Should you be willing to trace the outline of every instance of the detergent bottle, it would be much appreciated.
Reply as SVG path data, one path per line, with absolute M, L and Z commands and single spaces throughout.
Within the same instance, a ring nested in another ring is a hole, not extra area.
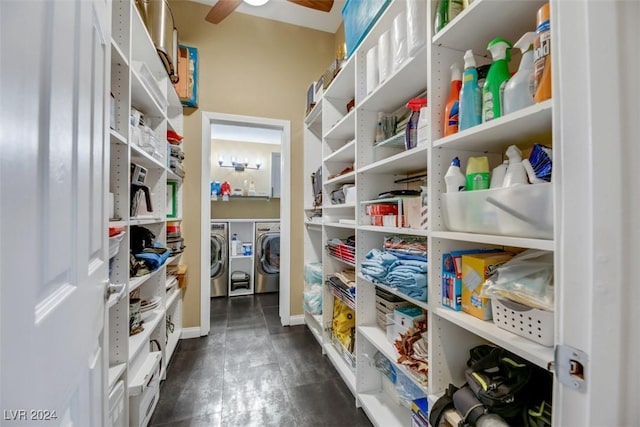
M 502 116 L 502 95 L 507 82 L 510 77 L 508 65 L 510 58 L 511 43 L 502 38 L 496 38 L 489 43 L 488 49 L 492 54 L 493 62 L 489 70 L 483 90 L 483 104 L 482 108 L 483 122 L 486 122 Z
M 449 97 L 445 109 L 445 117 L 444 136 L 452 135 L 458 132 L 459 122 L 459 108 L 460 90 L 462 85 L 461 74 L 458 64 L 454 64 L 450 66 L 451 72 L 451 85 Z
M 449 193 L 461 191 L 465 189 L 465 177 L 462 173 L 460 169 L 460 161 L 458 157 L 456 157 L 452 160 L 451 164 L 444 177 L 446 185 L 446 192 Z
M 536 36 L 535 32 L 527 32 L 515 43 L 514 47 L 520 49 L 522 53 L 521 61 L 517 73 L 508 81 L 504 91 L 504 113 L 505 115 L 534 104 L 535 83 L 534 60 L 533 42 Z
M 505 153 L 509 160 L 503 183 L 503 188 L 524 184 L 528 184 L 527 174 L 522 159 L 522 152 L 514 145 L 510 145 Z
M 490 185 L 490 179 L 489 162 L 487 156 L 483 156 L 479 157 L 471 157 L 468 159 L 466 173 L 466 190 L 469 191 L 482 190 L 489 189 Z
M 428 104 L 426 98 L 414 98 L 409 101 L 406 106 L 412 111 L 411 115 L 407 123 L 405 137 L 405 148 L 408 150 L 417 146 L 418 140 L 417 131 L 418 133 L 418 125 L 420 114 L 420 110 Z
M 551 71 L 551 43 L 550 20 L 550 14 L 549 3 L 545 3 L 537 12 L 537 20 L 536 37 L 534 41 L 534 46 L 535 50 L 534 57 L 535 79 L 535 94 L 534 98 L 536 103 L 538 103 L 551 98 Z
M 464 71 L 462 77 L 462 85 L 460 95 L 460 102 L 459 107 L 460 111 L 459 118 L 459 130 L 461 131 L 482 123 L 482 94 L 478 84 L 478 74 L 475 61 L 472 50 L 467 50 L 464 56 Z

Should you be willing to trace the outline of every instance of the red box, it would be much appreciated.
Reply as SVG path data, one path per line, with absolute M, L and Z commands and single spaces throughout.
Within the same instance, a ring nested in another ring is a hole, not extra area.
M 373 205 L 366 205 L 366 214 L 369 215 L 398 215 L 398 206 L 395 204 L 375 204 Z

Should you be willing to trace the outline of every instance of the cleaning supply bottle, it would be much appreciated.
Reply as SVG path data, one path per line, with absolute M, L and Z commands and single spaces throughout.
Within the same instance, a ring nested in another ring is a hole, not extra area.
M 460 169 L 460 161 L 458 157 L 455 157 L 452 162 L 445 175 L 446 191 L 447 193 L 451 193 L 465 190 L 465 177 L 462 173 Z
M 461 131 L 482 123 L 482 94 L 478 84 L 478 74 L 475 61 L 472 50 L 467 50 L 464 56 L 464 71 L 462 77 L 462 85 L 460 95 L 460 102 L 459 107 L 460 111 L 459 118 L 459 130 Z
M 445 117 L 444 136 L 452 135 L 458 132 L 459 122 L 459 108 L 460 90 L 462 85 L 461 74 L 458 64 L 454 64 L 450 66 L 451 72 L 451 85 L 449 97 L 445 107 Z
M 464 8 L 463 4 L 463 0 L 439 0 L 438 4 L 436 8 L 436 14 L 434 22 L 434 34 L 438 32 L 443 28 L 461 12 Z
M 510 187 L 523 184 L 528 184 L 527 174 L 522 161 L 522 153 L 519 148 L 514 145 L 510 145 L 506 151 L 506 155 L 509 160 L 508 165 L 504 179 L 503 187 Z
M 509 163 L 508 160 L 504 160 L 502 164 L 493 169 L 492 174 L 491 172 L 490 187 L 491 189 L 495 188 L 499 188 L 503 187 L 504 180 Z
M 550 12 L 549 3 L 545 3 L 537 12 L 537 20 L 536 37 L 534 41 L 534 47 L 535 51 L 534 56 L 535 80 L 535 102 L 538 103 L 551 98 L 552 94 L 551 69 L 551 44 L 550 21 Z
M 488 189 L 490 185 L 490 172 L 488 159 L 485 155 L 481 157 L 470 157 L 467 164 L 466 175 L 466 187 L 467 191 L 481 190 Z
M 491 53 L 493 60 L 492 64 L 489 70 L 483 90 L 483 105 L 482 109 L 483 123 L 502 116 L 502 96 L 506 83 L 510 77 L 508 65 L 510 58 L 511 43 L 502 38 L 496 38 L 489 43 L 488 49 Z
M 412 111 L 411 115 L 407 124 L 405 134 L 405 148 L 408 150 L 417 146 L 418 140 L 417 132 L 418 128 L 418 124 L 420 115 L 420 109 L 426 106 L 427 102 L 426 98 L 414 98 L 409 101 L 406 106 Z
M 534 62 L 534 53 L 532 48 L 533 42 L 536 36 L 535 32 L 527 32 L 515 43 L 514 47 L 520 49 L 522 53 L 521 61 L 517 73 L 508 81 L 504 91 L 504 113 L 505 115 L 534 104 L 535 83 Z
M 238 255 L 238 241 L 237 234 L 234 233 L 231 240 L 231 255 L 234 256 Z

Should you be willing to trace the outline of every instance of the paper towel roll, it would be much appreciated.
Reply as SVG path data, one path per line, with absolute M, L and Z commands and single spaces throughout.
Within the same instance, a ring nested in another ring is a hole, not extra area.
M 379 83 L 383 83 L 390 74 L 392 65 L 391 62 L 391 48 L 390 31 L 388 30 L 383 33 L 379 38 L 378 45 L 378 67 Z
M 407 32 L 407 48 L 408 56 L 414 56 L 426 42 L 426 26 L 423 24 L 426 13 L 426 1 L 422 0 L 407 0 L 406 26 Z
M 407 21 L 405 12 L 401 12 L 394 20 L 391 32 L 392 46 L 392 70 L 396 71 L 400 68 L 407 58 Z
M 366 56 L 366 93 L 369 94 L 377 87 L 378 83 L 378 63 L 377 46 L 373 46 L 367 53 Z

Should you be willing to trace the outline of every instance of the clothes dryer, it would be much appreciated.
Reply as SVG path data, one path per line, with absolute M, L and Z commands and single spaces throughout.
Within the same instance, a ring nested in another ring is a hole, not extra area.
M 228 223 L 216 223 L 212 222 L 210 237 L 211 242 L 210 269 L 211 293 L 211 297 L 215 297 L 226 296 L 228 292 L 229 267 L 228 250 Z
M 269 222 L 267 223 L 255 223 L 255 233 L 256 239 L 254 247 L 255 255 L 254 267 L 255 293 L 262 293 L 275 292 L 279 291 L 280 253 L 280 222 Z

